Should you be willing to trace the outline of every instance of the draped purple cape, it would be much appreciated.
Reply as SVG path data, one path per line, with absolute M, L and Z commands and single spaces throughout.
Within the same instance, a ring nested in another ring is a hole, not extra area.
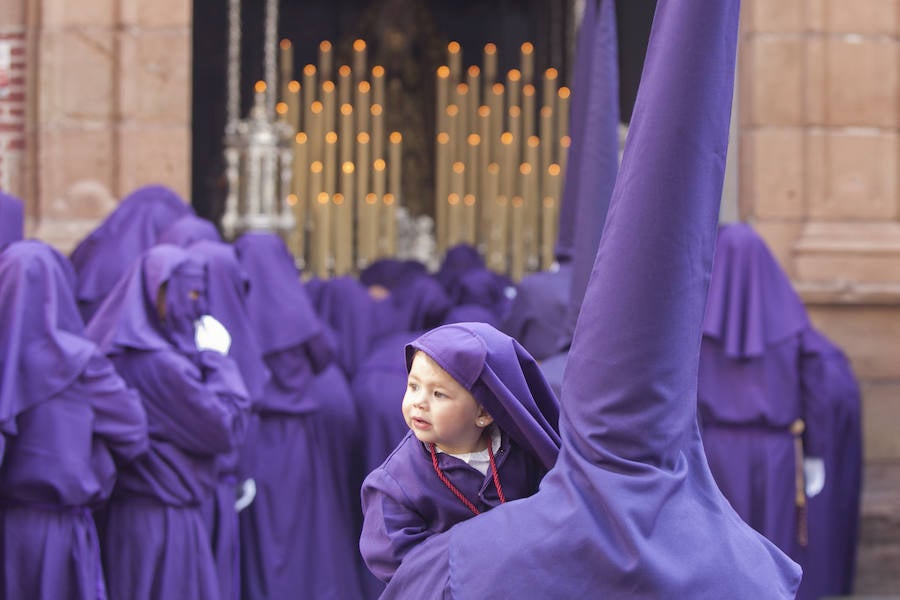
M 707 466 L 696 421 L 697 372 L 704 306 L 712 260 L 727 147 L 740 2 L 736 0 L 659 0 L 631 129 L 598 254 L 577 325 L 563 386 L 560 430 L 563 445 L 556 463 L 533 496 L 495 508 L 429 539 L 408 555 L 387 588 L 385 598 L 568 598 L 591 597 L 670 598 L 792 598 L 801 579 L 798 566 L 741 520 L 718 490 Z
M 109 496 L 115 482 L 116 466 L 135 459 L 147 450 L 147 419 L 136 394 L 127 387 L 95 345 L 82 337 L 84 330 L 64 267 L 66 259 L 40 241 L 11 243 L 0 255 L 0 319 L 5 324 L 0 335 L 0 386 L 0 556 L 4 557 L 0 591 L 2 598 L 81 598 L 89 600 L 106 597 L 97 535 L 90 509 Z
M 110 358 L 125 381 L 139 392 L 147 413 L 150 437 L 149 453 L 120 471 L 119 480 L 108 509 L 102 556 L 112 598 L 156 599 L 181 597 L 214 598 L 220 597 L 216 567 L 199 505 L 215 490 L 217 457 L 233 451 L 243 439 L 249 406 L 248 393 L 235 361 L 211 350 L 198 351 L 194 344 L 194 321 L 207 311 L 207 266 L 176 246 L 158 245 L 144 253 L 110 293 L 89 324 L 87 333 Z M 165 318 L 156 308 L 164 298 Z
M 0 191 L 0 248 L 9 243 L 21 240 L 24 234 L 24 208 L 23 203 L 20 199 Z
M 850 366 L 840 351 L 811 327 L 804 307 L 786 275 L 760 236 L 744 223 L 720 227 L 701 344 L 698 398 L 704 444 L 711 469 L 719 487 L 742 518 L 803 566 L 805 573 L 798 598 L 812 598 L 849 593 L 851 580 L 845 565 L 853 563 L 859 487 L 859 454 L 852 449 L 859 446 L 858 393 Z M 797 464 L 791 427 L 795 420 L 803 419 L 806 430 L 802 438 L 804 455 L 826 460 L 826 486 L 821 495 L 808 500 L 808 516 L 800 517 L 795 502 Z M 808 529 L 809 544 L 803 546 L 798 540 L 801 526 Z
M 124 198 L 116 208 L 88 237 L 81 241 L 71 254 L 71 260 L 78 275 L 76 296 L 84 321 L 88 322 L 106 296 L 141 254 L 156 243 L 160 234 L 177 219 L 193 212 L 190 206 L 171 189 L 160 185 L 151 185 L 139 188 Z
M 357 467 L 359 424 L 349 387 L 340 369 L 332 362 L 333 350 L 322 344 L 323 327 L 312 308 L 290 253 L 277 235 L 253 233 L 242 236 L 234 245 L 250 279 L 248 310 L 267 364 L 272 376 L 254 409 L 255 415 L 242 456 L 242 472 L 255 479 L 258 491 L 254 502 L 240 514 L 242 597 L 255 599 L 308 598 L 363 598 L 362 563 L 354 542 L 360 517 L 356 496 L 361 478 Z
M 406 365 L 408 370 L 417 351 L 423 351 L 473 395 L 476 401 L 486 409 L 501 432 L 501 446 L 497 453 L 497 467 L 504 494 L 509 501 L 531 495 L 546 472 L 555 462 L 559 446 L 557 429 L 559 410 L 557 399 L 543 378 L 534 360 L 514 339 L 483 323 L 460 323 L 440 327 L 417 338 L 406 346 Z M 446 531 L 453 525 L 473 516 L 467 507 L 443 484 L 434 471 L 429 450 L 409 432 L 381 466 L 367 476 L 361 494 L 365 518 L 359 547 L 371 571 L 380 579 L 389 581 L 407 553 L 430 536 Z M 445 475 L 482 513 L 499 505 L 500 501 L 490 472 L 485 475 L 455 457 L 441 453 L 438 461 Z M 396 409 L 399 414 L 402 395 L 397 401 Z
M 163 244 L 171 244 L 185 248 L 196 242 L 203 240 L 214 242 L 221 242 L 222 238 L 213 223 L 208 220 L 192 214 L 188 214 L 175 221 L 159 234 L 156 243 Z

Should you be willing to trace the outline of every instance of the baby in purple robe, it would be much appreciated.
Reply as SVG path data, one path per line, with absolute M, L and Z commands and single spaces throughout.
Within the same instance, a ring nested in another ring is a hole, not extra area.
M 411 430 L 384 463 L 366 478 L 362 490 L 364 521 L 360 549 L 369 569 L 381 579 L 388 582 L 408 551 L 429 537 L 507 501 L 528 496 L 537 491 L 540 481 L 556 460 L 560 442 L 557 427 L 559 410 L 558 401 L 543 378 L 534 359 L 513 339 L 484 323 L 463 323 L 443 326 L 423 335 L 406 347 L 408 383 L 402 406 L 403 417 Z

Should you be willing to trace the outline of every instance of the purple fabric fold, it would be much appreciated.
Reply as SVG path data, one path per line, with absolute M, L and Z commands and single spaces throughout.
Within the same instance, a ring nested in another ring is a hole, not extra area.
M 196 242 L 203 240 L 214 242 L 223 242 L 221 236 L 213 223 L 208 220 L 192 214 L 188 214 L 175 221 L 161 232 L 155 242 L 159 244 L 170 244 L 185 248 Z
M 24 206 L 22 200 L 0 191 L 0 249 L 7 244 L 17 241 L 22 240 L 24 236 Z

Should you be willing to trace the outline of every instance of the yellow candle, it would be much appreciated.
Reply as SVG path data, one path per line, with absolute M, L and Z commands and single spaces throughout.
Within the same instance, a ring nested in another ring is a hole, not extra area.
M 319 70 L 323 78 L 331 80 L 333 76 L 333 48 L 331 42 L 327 40 L 323 40 L 319 45 Z
M 500 137 L 500 175 L 501 179 L 500 186 L 500 195 L 509 198 L 514 194 L 514 188 L 516 164 L 514 160 L 513 137 L 510 132 L 504 132 Z
M 459 43 L 455 41 L 450 41 L 447 47 L 447 62 L 450 72 L 450 83 L 454 84 L 460 81 L 462 70 L 462 60 L 461 47 Z
M 498 66 L 497 48 L 494 43 L 488 43 L 484 46 L 482 63 L 484 74 L 484 96 L 486 97 L 492 85 L 496 82 Z
M 334 271 L 337 276 L 348 274 L 352 268 L 352 251 L 353 247 L 352 228 L 352 212 L 347 198 L 341 193 L 333 195 L 334 209 L 334 238 L 332 246 L 332 251 L 334 258 Z
M 541 249 L 541 269 L 547 269 L 554 263 L 554 247 L 556 236 L 555 230 L 556 220 L 556 208 L 557 200 L 548 196 L 543 198 L 542 230 Z
M 561 199 L 562 173 L 560 166 L 555 163 L 551 163 L 546 170 L 546 175 L 543 184 L 543 196 L 553 198 L 557 201 Z
M 373 189 L 376 196 L 381 200 L 386 192 L 386 162 L 381 158 L 373 160 Z
M 555 104 L 554 100 L 557 96 L 558 78 L 558 71 L 554 68 L 551 67 L 546 70 L 544 74 L 543 89 L 543 106 L 552 106 Z
M 541 151 L 541 167 L 544 172 L 547 168 L 552 162 L 554 154 L 553 115 L 553 108 L 548 106 L 543 106 L 540 110 L 540 137 L 542 142 Z
M 352 66 L 354 79 L 354 83 L 358 84 L 365 79 L 366 73 L 366 42 L 361 39 L 356 39 L 353 43 L 353 53 Z
M 349 200 L 351 200 L 355 197 L 354 180 L 355 166 L 352 161 L 347 161 L 342 164 L 341 170 L 340 193 Z
M 352 103 L 353 89 L 352 79 L 351 77 L 352 73 L 350 67 L 346 65 L 342 65 L 338 70 L 338 85 L 339 103 L 343 105 Z
M 372 68 L 371 75 L 373 92 L 372 97 L 373 104 L 385 106 L 385 70 L 383 66 L 377 65 Z
M 513 164 L 516 165 L 521 162 L 521 147 L 523 143 L 522 132 L 522 123 L 521 108 L 518 106 L 511 106 L 508 113 L 509 127 L 509 131 L 513 138 Z
M 446 66 L 439 66 L 436 72 L 436 129 L 439 131 L 448 131 L 446 121 L 446 109 L 449 103 L 449 87 L 448 82 L 450 74 L 450 69 Z
M 365 195 L 370 192 L 370 163 L 371 159 L 370 138 L 369 134 L 365 132 L 361 132 L 357 135 L 356 154 L 356 182 L 357 198 L 362 201 Z
M 288 110 L 287 113 L 287 121 L 295 132 L 300 130 L 300 96 L 301 86 L 298 81 L 294 80 L 288 83 L 287 88 L 287 95 L 286 102 Z
M 487 239 L 487 256 L 489 262 L 494 261 L 491 267 L 495 264 L 497 259 L 491 257 L 498 252 L 500 220 L 496 210 L 499 193 L 499 177 L 500 169 L 498 163 L 491 163 L 486 167 L 482 196 L 478 199 L 481 206 L 481 228 Z
M 305 237 L 308 200 L 309 196 L 305 185 L 306 181 L 306 174 L 309 170 L 307 159 L 307 137 L 305 133 L 300 132 L 295 135 L 294 142 L 294 150 L 292 172 L 291 193 L 296 199 L 293 208 L 295 220 L 295 228 L 292 236 L 294 253 L 298 257 L 305 260 Z
M 534 72 L 534 46 L 529 42 L 524 42 L 520 48 L 520 65 L 523 82 L 529 84 L 533 82 Z
M 384 158 L 384 118 L 382 105 L 378 104 L 373 104 L 370 109 L 372 136 L 372 155 L 374 159 Z
M 323 117 L 323 104 L 319 101 L 315 101 L 310 105 L 307 117 L 307 132 L 309 136 L 310 150 L 310 156 L 312 160 L 317 160 L 321 161 L 323 157 L 322 150 L 324 138 Z
M 505 274 L 508 270 L 509 244 L 509 207 L 507 198 L 504 196 L 498 196 L 496 201 L 495 212 L 495 219 L 493 225 L 496 230 L 497 241 L 496 244 L 496 249 L 492 256 L 494 264 L 493 268 L 498 272 Z
M 341 113 L 339 125 L 340 157 L 340 163 L 343 164 L 352 160 L 353 152 L 354 127 L 353 120 L 353 108 L 351 104 L 346 103 L 341 105 L 340 112 Z
M 283 122 L 288 123 L 288 113 L 289 109 L 287 103 L 282 101 L 283 102 L 277 102 L 275 106 L 275 111 L 279 121 Z
M 317 198 L 320 193 L 324 192 L 323 177 L 323 171 L 324 169 L 322 161 L 314 161 L 310 163 L 309 178 L 309 190 L 308 194 L 310 198 Z
M 568 87 L 561 87 L 558 91 L 558 101 L 557 105 L 558 109 L 557 116 L 558 114 L 557 130 L 559 137 L 567 136 L 569 132 L 570 96 L 572 95 Z
M 535 134 L 535 90 L 534 86 L 530 84 L 525 84 L 522 90 L 522 111 L 523 115 L 522 130 L 523 139 L 527 139 Z
M 367 81 L 363 81 L 358 84 L 355 105 L 355 109 L 357 117 L 357 132 L 369 132 L 369 120 L 371 101 L 371 86 Z
M 435 234 L 438 254 L 442 255 L 446 248 L 447 236 L 447 222 L 446 199 L 449 193 L 450 151 L 449 147 L 450 137 L 446 132 L 440 132 L 436 137 L 435 186 Z
M 469 115 L 474 116 L 480 103 L 481 84 L 480 81 L 481 79 L 479 67 L 472 65 L 467 70 L 467 80 L 468 96 L 469 102 L 468 109 Z
M 522 230 L 521 235 L 525 265 L 530 268 L 531 257 L 535 255 L 537 234 L 536 230 L 537 220 L 534 216 L 537 212 L 536 200 L 539 190 L 535 189 L 533 178 L 534 171 L 529 163 L 522 163 L 519 167 L 519 174 L 520 178 L 518 188 L 520 192 L 522 203 Z
M 337 152 L 338 135 L 333 131 L 329 131 L 325 136 L 324 140 L 325 144 L 323 165 L 324 163 L 324 190 L 330 196 L 334 194 L 336 190 Z
M 506 114 L 505 105 L 505 87 L 502 83 L 497 83 L 492 86 L 490 94 L 488 98 L 488 103 L 491 113 L 491 138 L 495 144 L 499 140 L 501 133 L 506 130 L 504 120 Z M 499 161 L 499 155 L 495 149 L 492 155 L 492 160 Z
M 568 153 L 571 143 L 571 138 L 568 136 L 563 136 L 559 141 L 558 157 L 557 161 L 561 169 L 564 177 L 566 173 Z
M 478 188 L 480 139 L 479 134 L 470 134 L 467 138 L 467 142 L 466 175 L 465 193 L 475 195 L 478 193 Z
M 459 115 L 457 121 L 457 127 L 456 136 L 463 148 L 462 152 L 465 152 L 464 148 L 465 140 L 469 133 L 469 124 L 470 118 L 468 110 L 470 104 L 468 98 L 469 91 L 467 84 L 461 83 L 456 86 L 456 98 L 455 102 L 459 109 Z
M 384 254 L 385 250 L 379 240 L 384 230 L 383 220 L 386 212 L 381 206 L 386 192 L 386 162 L 382 159 L 376 159 L 373 163 L 372 167 L 373 185 L 375 203 L 372 209 L 373 232 L 371 257 L 380 256 Z
M 257 81 L 254 85 L 254 90 L 255 94 L 254 99 L 254 107 L 260 107 L 261 110 L 264 110 L 266 105 L 266 98 L 267 86 L 264 81 Z
M 331 238 L 331 212 L 330 199 L 327 193 L 321 192 L 316 197 L 315 226 L 313 230 L 315 237 L 315 250 L 314 263 L 315 271 L 318 277 L 323 278 L 328 277 L 329 273 Z
M 399 132 L 393 131 L 389 137 L 389 166 L 390 170 L 389 177 L 389 193 L 392 194 L 396 201 L 402 199 L 401 191 L 402 171 L 402 136 Z
M 385 255 L 390 256 L 396 255 L 396 199 L 391 193 L 385 194 L 383 202 L 385 207 L 384 223 L 385 227 L 383 236 L 387 243 Z
M 460 159 L 461 149 L 463 145 L 461 140 L 459 140 L 459 109 L 457 105 L 451 103 L 446 110 L 446 124 L 449 137 L 449 143 L 448 147 L 450 154 L 450 160 L 453 161 Z
M 282 99 L 287 99 L 287 88 L 288 84 L 293 78 L 293 50 L 291 41 L 287 39 L 282 39 L 279 44 L 280 50 L 280 82 L 282 93 Z
M 515 282 L 519 282 L 522 278 L 524 274 L 525 260 L 525 252 L 523 235 L 524 229 L 523 198 L 516 196 L 511 199 L 511 226 L 510 230 L 511 238 L 511 247 L 510 251 L 511 257 L 510 276 Z
M 521 73 L 517 69 L 513 69 L 508 72 L 506 83 L 507 108 L 515 106 L 520 106 L 521 100 L 520 96 L 521 86 Z
M 336 131 L 336 97 L 335 86 L 332 81 L 323 81 L 322 86 L 323 121 L 324 131 Z
M 360 226 L 364 233 L 363 238 L 363 242 L 360 247 L 361 251 L 358 263 L 359 268 L 364 268 L 377 257 L 378 253 L 377 243 L 379 230 L 378 207 L 378 196 L 374 193 L 369 193 L 365 195 L 364 208 L 361 221 Z
M 303 78 L 302 87 L 304 95 L 302 103 L 304 110 L 307 110 L 312 103 L 317 100 L 317 80 L 316 82 L 317 71 L 315 66 L 311 64 L 307 64 L 303 70 Z
M 447 209 L 448 219 L 447 248 L 451 248 L 460 242 L 460 233 L 462 226 L 462 215 L 460 211 L 460 197 L 457 193 L 451 192 L 448 196 L 447 201 L 448 205 Z
M 474 194 L 466 194 L 463 199 L 464 209 L 464 219 L 463 240 L 470 245 L 476 244 L 476 198 Z
M 479 155 L 480 161 L 478 167 L 479 172 L 482 172 L 492 160 L 492 150 L 493 144 L 491 138 L 491 111 L 488 106 L 483 105 L 478 108 L 477 114 L 478 122 L 477 129 L 481 144 L 481 149 Z
M 462 198 L 465 194 L 465 173 L 466 169 L 464 163 L 460 161 L 455 161 L 452 166 L 450 185 L 450 194 L 456 194 L 458 198 Z

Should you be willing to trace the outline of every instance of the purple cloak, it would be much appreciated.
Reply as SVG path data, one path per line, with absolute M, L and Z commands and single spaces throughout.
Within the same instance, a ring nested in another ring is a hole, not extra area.
M 383 258 L 375 261 L 360 272 L 359 281 L 367 287 L 378 286 L 391 290 L 409 279 L 427 274 L 426 266 L 422 263 L 414 260 L 403 260 L 391 258 Z
M 7 446 L 0 445 L 0 554 L 3 564 L 0 593 L 3 598 L 55 599 L 62 598 L 93 600 L 106 597 L 95 525 L 90 509 L 109 496 L 116 477 L 116 465 L 132 461 L 147 450 L 147 420 L 136 393 L 127 388 L 108 360 L 85 338 L 62 255 L 40 241 L 15 242 L 0 253 L 0 321 L 6 324 L 0 336 L 0 414 L 0 438 Z
M 216 568 L 199 506 L 216 488 L 216 457 L 233 451 L 243 438 L 250 399 L 235 361 L 212 350 L 197 351 L 194 341 L 194 321 L 206 312 L 207 275 L 205 265 L 175 246 L 158 245 L 144 253 L 110 293 L 89 324 L 87 333 L 110 358 L 126 382 L 138 390 L 147 413 L 150 437 L 150 453 L 123 469 L 109 506 L 102 555 L 112 598 L 156 599 L 180 597 L 219 598 Z M 156 305 L 165 287 L 165 319 L 161 319 Z
M 23 239 L 24 233 L 24 208 L 23 203 L 20 199 L 0 191 L 0 248 L 10 243 Z
M 697 372 L 704 304 L 711 267 L 727 146 L 740 4 L 738 0 L 659 0 L 629 138 L 593 271 L 576 328 L 563 386 L 560 428 L 563 449 L 535 495 L 499 507 L 437 535 L 408 555 L 386 590 L 385 598 L 567 598 L 590 597 L 670 598 L 792 598 L 801 579 L 797 565 L 740 519 L 717 489 L 707 465 L 696 421 Z
M 190 206 L 171 189 L 160 185 L 152 185 L 139 188 L 124 198 L 121 202 L 89 236 L 80 242 L 71 255 L 71 260 L 78 277 L 76 296 L 84 321 L 88 322 L 106 296 L 141 254 L 156 243 L 160 233 L 180 217 L 193 212 Z
M 572 278 L 572 263 L 568 261 L 559 264 L 558 269 L 538 272 L 524 277 L 517 287 L 516 294 L 501 325 L 500 329 L 520 342 L 527 351 L 539 361 L 558 353 L 562 350 L 561 340 L 566 337 L 565 328 L 568 301 Z
M 461 323 L 440 327 L 417 338 L 406 347 L 406 366 L 408 371 L 416 351 L 423 351 L 468 390 L 491 415 L 501 432 L 501 445 L 497 455 L 497 468 L 505 495 L 510 501 L 534 494 L 542 477 L 555 461 L 559 446 L 557 423 L 559 414 L 558 401 L 544 380 L 535 362 L 516 341 L 490 326 L 480 323 Z M 447 488 L 434 471 L 429 450 L 409 431 L 394 452 L 365 479 L 361 493 L 364 516 L 360 550 L 370 570 L 381 580 L 389 581 L 410 550 L 431 536 L 446 531 L 455 524 L 473 516 L 467 507 Z M 443 453 L 438 456 L 439 465 L 450 480 L 482 513 L 501 504 L 490 472 L 485 475 L 457 458 Z M 395 409 L 399 415 L 402 398 L 398 396 Z
M 361 561 L 354 543 L 360 513 L 355 498 L 361 477 L 356 473 L 358 422 L 352 396 L 341 370 L 331 363 L 332 350 L 322 345 L 323 328 L 311 306 L 293 260 L 281 239 L 271 234 L 245 234 L 234 245 L 250 279 L 249 312 L 272 377 L 254 408 L 256 413 L 242 457 L 242 470 L 257 482 L 256 500 L 240 514 L 242 585 L 245 598 L 362 598 Z
M 221 236 L 213 223 L 208 220 L 192 214 L 187 214 L 170 225 L 159 234 L 156 243 L 161 244 L 170 244 L 186 248 L 192 244 L 203 240 L 214 242 L 222 242 Z

